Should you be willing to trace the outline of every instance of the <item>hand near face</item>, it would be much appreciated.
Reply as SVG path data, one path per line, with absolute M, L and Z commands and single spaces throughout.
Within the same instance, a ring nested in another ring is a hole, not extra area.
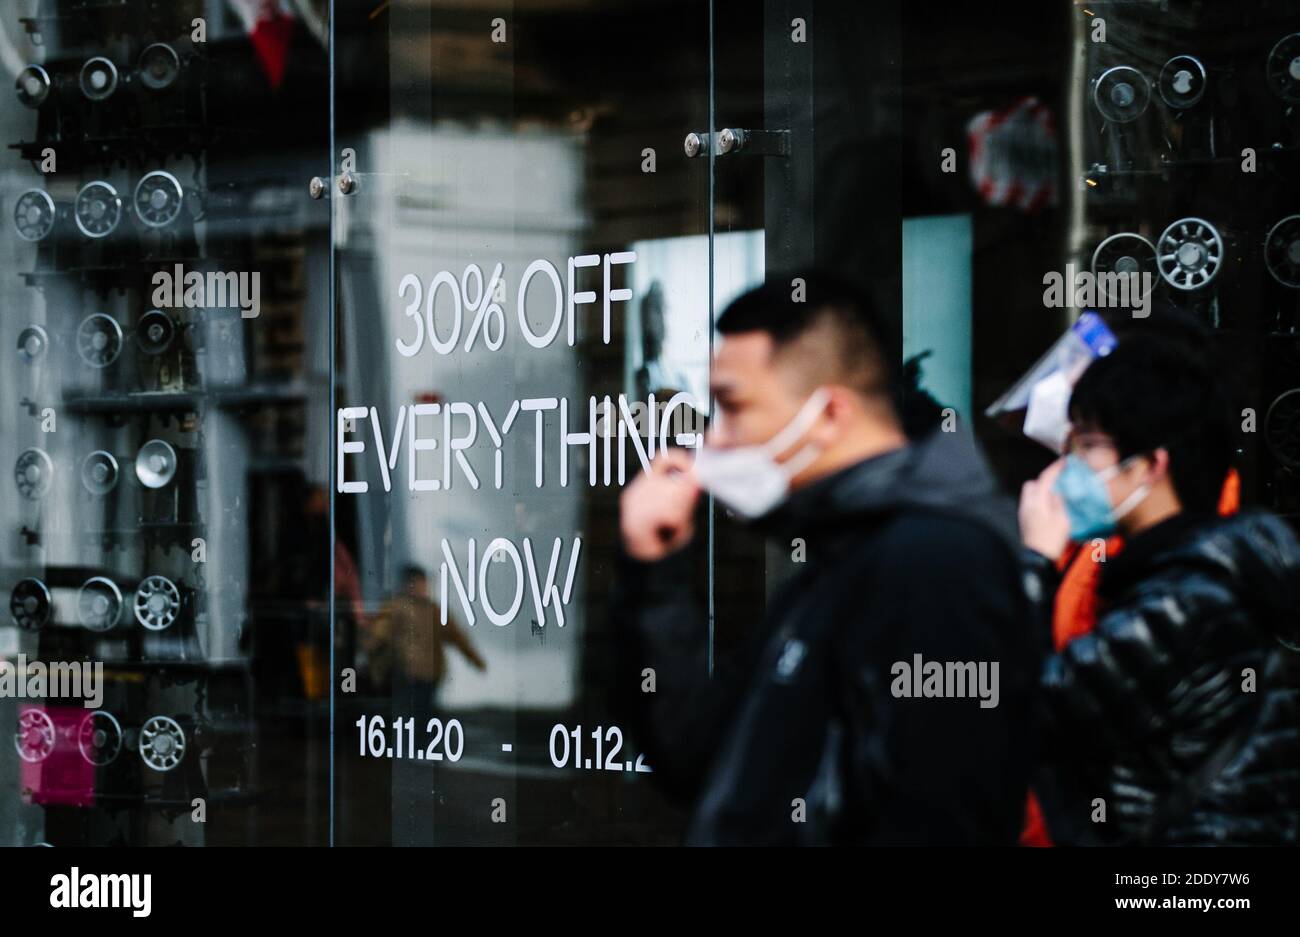
M 622 493 L 620 501 L 620 529 L 624 550 L 634 559 L 644 562 L 658 561 L 684 547 L 693 537 L 694 510 L 701 490 L 694 477 L 692 457 L 682 450 L 668 450 L 654 459 L 649 470 L 637 477 Z
M 1070 521 L 1062 498 L 1054 489 L 1055 482 L 1065 465 L 1064 459 L 1058 459 L 1045 469 L 1037 479 L 1026 482 L 1022 488 L 1019 507 L 1019 522 L 1023 544 L 1055 562 L 1062 556 L 1070 540 Z

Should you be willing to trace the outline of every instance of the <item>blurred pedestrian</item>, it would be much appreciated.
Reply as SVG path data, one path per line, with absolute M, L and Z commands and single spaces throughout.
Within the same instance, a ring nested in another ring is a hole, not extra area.
M 615 613 L 624 643 L 622 686 L 638 742 L 665 789 L 694 805 L 686 840 L 694 844 L 897 843 L 1012 843 L 1019 829 L 1031 758 L 1029 740 L 1039 656 L 1022 587 L 1013 510 L 1001 498 L 970 436 L 960 426 L 935 426 L 909 440 L 899 413 L 898 383 L 868 299 L 833 276 L 804 274 L 804 295 L 792 294 L 791 279 L 778 277 L 740 297 L 717 320 L 720 342 L 710 378 L 716 409 L 707 440 L 694 459 L 684 450 L 668 450 L 624 491 L 621 504 L 622 572 Z M 738 648 L 715 647 L 714 674 L 709 673 L 709 627 L 689 589 L 696 511 L 703 489 L 784 550 L 806 551 L 794 577 L 780 587 Z M 963 688 L 921 676 L 970 674 Z M 975 673 L 994 676 L 988 692 L 977 698 Z
M 1224 518 L 1217 514 L 1235 443 L 1236 421 L 1211 359 L 1155 336 L 1133 336 L 1086 369 L 1070 396 L 1066 456 L 1024 487 L 1019 515 L 1043 632 L 1048 631 L 1059 579 L 1057 564 L 1071 542 L 1089 544 L 1121 533 L 1125 547 L 1100 563 L 1095 625 L 1047 660 L 1043 679 L 1048 722 L 1044 735 L 1045 765 L 1034 785 L 1054 841 L 1064 844 L 1205 844 L 1296 843 L 1300 838 L 1300 691 L 1296 680 L 1300 634 L 1295 612 L 1300 598 L 1300 545 L 1286 523 L 1254 509 Z
M 385 604 L 363 636 L 363 645 L 368 653 L 372 686 L 391 686 L 393 705 L 401 714 L 416 716 L 431 714 L 447 670 L 446 647 L 453 646 L 479 671 L 486 670 L 486 662 L 457 623 L 450 616 L 446 624 L 442 624 L 440 607 L 430 598 L 427 573 L 417 565 L 403 567 L 401 575 L 403 589 Z

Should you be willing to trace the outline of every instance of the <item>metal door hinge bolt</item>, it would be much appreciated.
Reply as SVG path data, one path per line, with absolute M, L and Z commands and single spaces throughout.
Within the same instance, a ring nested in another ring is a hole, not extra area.
M 711 145 L 716 156 L 742 152 L 757 155 L 788 157 L 790 152 L 789 131 L 748 130 L 740 128 L 725 128 L 715 134 L 695 132 L 689 133 L 684 140 L 684 151 L 687 157 L 692 158 L 708 155 Z
M 739 128 L 725 128 L 718 133 L 717 147 L 719 154 L 742 152 L 758 155 L 787 157 L 790 151 L 789 131 L 748 130 Z
M 694 158 L 707 153 L 710 138 L 710 134 L 692 132 L 687 134 L 684 143 L 684 149 L 685 155 L 689 158 Z
M 350 173 L 345 173 L 339 177 L 338 186 L 341 193 L 345 195 L 351 194 L 356 188 L 356 178 Z
M 311 198 L 317 200 L 321 199 L 325 193 L 326 185 L 323 179 L 318 176 L 313 176 L 309 183 L 309 193 Z

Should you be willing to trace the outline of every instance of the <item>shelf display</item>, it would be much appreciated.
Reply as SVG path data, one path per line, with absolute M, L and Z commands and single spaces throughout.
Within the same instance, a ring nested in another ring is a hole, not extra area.
M 0 432 L 10 443 L 11 484 L 0 502 L 0 585 L 9 595 L 9 613 L 0 625 L 0 657 L 29 675 L 44 667 L 102 668 L 95 706 L 61 698 L 0 701 L 0 719 L 12 727 L 15 758 L 0 758 L 0 843 L 168 845 L 263 840 L 253 819 L 272 786 L 257 739 L 282 737 L 285 751 L 299 750 L 324 703 L 306 703 L 295 675 L 301 650 L 327 642 L 326 578 L 309 542 L 291 539 L 292 516 L 257 517 L 265 491 L 298 503 L 328 478 L 327 459 L 304 446 L 305 411 L 328 396 L 325 346 L 301 344 L 273 368 L 259 350 L 268 324 L 308 337 L 316 331 L 309 283 L 278 255 L 323 238 L 329 217 L 283 211 L 287 191 L 301 192 L 301 162 L 325 153 L 326 111 L 303 102 L 307 84 L 272 88 L 241 23 L 216 5 L 187 0 L 46 0 L 18 3 L 0 2 L 0 26 L 21 61 L 0 117 L 10 155 L 3 171 L 13 275 L 7 280 L 5 331 L 12 367 L 0 369 Z M 326 59 L 317 41 L 295 30 L 304 44 L 294 66 L 311 74 Z M 240 807 L 204 823 L 192 819 L 197 800 Z M 258 527 L 282 539 L 282 553 L 258 544 Z M 186 289 L 190 272 L 214 287 L 199 297 Z M 261 426 L 278 415 L 281 431 L 268 440 Z M 175 275 L 176 289 L 159 290 L 159 278 Z

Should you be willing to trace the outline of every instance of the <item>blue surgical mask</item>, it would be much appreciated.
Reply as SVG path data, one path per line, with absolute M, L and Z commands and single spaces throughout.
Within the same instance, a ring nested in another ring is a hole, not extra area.
M 1116 508 L 1111 505 L 1106 483 L 1122 471 L 1131 459 L 1099 472 L 1093 469 L 1080 457 L 1072 454 L 1067 457 L 1065 465 L 1053 488 L 1063 499 L 1070 522 L 1070 536 L 1073 541 L 1080 542 L 1099 537 L 1109 537 L 1117 530 L 1118 522 L 1143 500 L 1150 491 L 1148 484 L 1141 485 Z

